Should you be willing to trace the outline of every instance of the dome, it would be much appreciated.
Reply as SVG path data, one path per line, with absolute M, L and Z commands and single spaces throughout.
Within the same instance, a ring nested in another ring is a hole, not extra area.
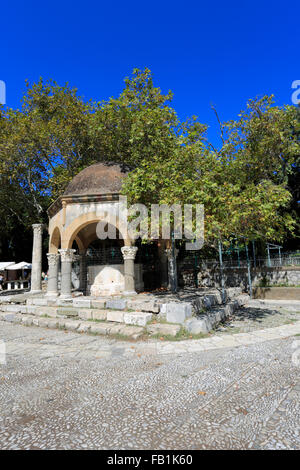
M 114 194 L 120 193 L 124 177 L 128 174 L 129 169 L 123 165 L 112 163 L 96 163 L 79 172 L 68 185 L 64 193 L 64 196 L 89 195 Z

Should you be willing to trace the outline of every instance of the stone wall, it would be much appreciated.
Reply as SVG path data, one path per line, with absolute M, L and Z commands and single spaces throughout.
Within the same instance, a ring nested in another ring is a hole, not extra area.
M 251 277 L 253 286 L 263 286 L 283 284 L 290 286 L 300 286 L 300 267 L 294 267 L 274 267 L 270 268 L 268 267 L 251 269 Z M 248 272 L 246 268 L 224 268 L 225 287 L 234 287 L 238 286 L 246 290 L 248 285 Z M 206 269 L 198 273 L 198 279 L 199 287 L 220 287 L 220 272 L 219 268 L 215 267 L 210 269 Z

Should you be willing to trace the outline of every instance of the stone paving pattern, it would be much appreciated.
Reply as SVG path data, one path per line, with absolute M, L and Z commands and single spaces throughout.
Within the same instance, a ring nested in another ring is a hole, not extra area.
M 75 333 L 0 322 L 0 338 L 5 340 L 7 348 L 7 365 L 0 364 L 0 449 L 299 449 L 300 387 L 299 368 L 292 363 L 293 343 L 297 338 L 291 335 L 300 334 L 300 322 L 267 330 L 192 341 L 133 343 Z M 232 338 L 240 339 L 232 343 Z

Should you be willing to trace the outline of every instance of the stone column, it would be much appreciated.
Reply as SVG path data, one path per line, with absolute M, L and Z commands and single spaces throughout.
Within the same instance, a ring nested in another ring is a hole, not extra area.
M 60 297 L 65 298 L 71 297 L 72 277 L 72 264 L 74 252 L 77 250 L 71 249 L 60 249 L 58 250 L 61 256 L 61 292 Z
M 59 254 L 55 253 L 49 253 L 47 254 L 48 260 L 48 275 L 47 296 L 51 296 L 54 297 L 58 295 L 58 270 Z
M 124 294 L 127 295 L 132 295 L 136 294 L 135 287 L 135 278 L 134 261 L 138 248 L 133 246 L 125 246 L 121 248 L 121 249 L 124 260 L 124 269 L 125 285 L 125 289 Z
M 41 276 L 42 272 L 42 242 L 43 224 L 32 224 L 33 232 L 33 244 L 32 259 L 31 282 L 31 293 L 36 293 L 42 291 L 42 280 Z

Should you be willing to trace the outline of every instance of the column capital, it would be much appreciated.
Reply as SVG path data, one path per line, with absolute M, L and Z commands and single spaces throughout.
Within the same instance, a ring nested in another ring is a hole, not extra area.
M 74 259 L 74 254 L 76 250 L 74 249 L 60 249 L 58 250 L 61 256 L 61 261 L 64 262 L 72 262 Z
M 47 253 L 48 263 L 49 267 L 52 266 L 56 266 L 56 264 L 57 264 L 59 260 L 59 256 L 61 256 L 57 253 Z
M 43 232 L 44 224 L 40 223 L 35 223 L 37 224 L 32 224 L 33 231 L 38 234 L 42 234 Z
M 134 246 L 123 246 L 121 249 L 121 250 L 124 260 L 134 260 L 137 252 L 138 248 Z

